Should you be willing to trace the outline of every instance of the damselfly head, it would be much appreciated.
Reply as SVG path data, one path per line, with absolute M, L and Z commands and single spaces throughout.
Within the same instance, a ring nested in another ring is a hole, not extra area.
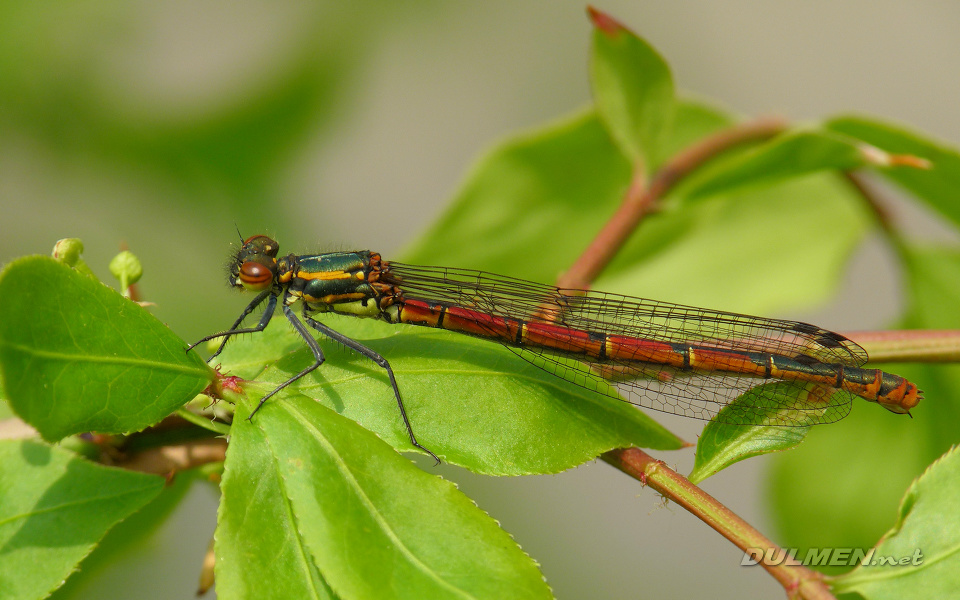
M 277 270 L 277 261 L 276 257 L 279 250 L 277 242 L 266 236 L 256 235 L 247 239 L 235 256 L 230 267 L 228 282 L 232 286 L 254 291 L 261 291 L 269 288 L 273 283 Z

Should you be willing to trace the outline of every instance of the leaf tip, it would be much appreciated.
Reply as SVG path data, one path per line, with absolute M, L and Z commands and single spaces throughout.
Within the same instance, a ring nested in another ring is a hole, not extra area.
M 918 156 L 907 154 L 890 154 L 874 146 L 867 144 L 860 144 L 859 150 L 867 162 L 882 167 L 906 167 L 923 170 L 930 170 L 933 166 L 930 160 Z
M 933 168 L 933 163 L 929 160 L 918 156 L 910 155 L 891 155 L 891 164 L 894 166 L 904 166 L 924 170 L 929 170 Z
M 601 11 L 592 6 L 588 5 L 587 10 L 590 19 L 596 28 L 608 36 L 613 37 L 627 30 L 623 25 L 608 14 Z

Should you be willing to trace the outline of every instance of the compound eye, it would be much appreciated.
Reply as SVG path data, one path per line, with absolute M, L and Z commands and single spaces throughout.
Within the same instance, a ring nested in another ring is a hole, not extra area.
M 273 277 L 273 272 L 267 267 L 257 262 L 251 261 L 242 263 L 239 274 L 239 278 L 244 287 L 251 289 L 265 289 L 272 283 Z

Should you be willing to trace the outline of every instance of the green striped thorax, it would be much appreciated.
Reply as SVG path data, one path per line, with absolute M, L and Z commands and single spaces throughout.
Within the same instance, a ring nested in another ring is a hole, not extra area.
M 389 286 L 379 286 L 376 290 L 373 285 L 380 273 L 379 255 L 367 251 L 337 252 L 297 256 L 292 254 L 278 259 L 279 244 L 269 237 L 258 235 L 247 239 L 232 261 L 228 280 L 230 285 L 249 291 L 260 292 L 276 288 L 276 293 L 284 292 L 283 301 L 288 305 L 302 299 L 312 311 L 326 312 L 330 311 L 363 317 L 382 317 L 379 298 Z

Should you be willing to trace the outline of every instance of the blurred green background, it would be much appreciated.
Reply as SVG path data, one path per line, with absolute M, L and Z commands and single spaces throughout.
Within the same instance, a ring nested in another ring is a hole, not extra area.
M 142 297 L 157 304 L 152 312 L 188 341 L 225 327 L 246 301 L 225 289 L 223 265 L 237 234 L 269 233 L 291 252 L 369 247 L 395 257 L 438 215 L 479 152 L 520 129 L 536 128 L 589 103 L 587 66 L 590 29 L 581 3 L 548 1 L 463 3 L 115 2 L 100 0 L 68 3 L 6 1 L 0 9 L 0 264 L 22 254 L 47 253 L 59 237 L 82 237 L 86 261 L 106 280 L 108 261 L 124 243 L 143 260 Z M 653 44 L 671 65 L 679 87 L 747 115 L 777 112 L 799 121 L 844 112 L 866 112 L 897 120 L 956 145 L 960 142 L 960 79 L 954 76 L 960 57 L 960 5 L 928 0 L 910 3 L 694 1 L 652 4 L 622 0 L 598 3 Z M 656 510 L 657 499 L 601 464 L 557 476 L 490 481 L 443 467 L 538 560 L 558 596 L 566 598 L 779 595 L 778 587 L 758 569 L 739 568 L 740 552 L 681 510 Z M 201 558 L 213 529 L 216 494 L 199 485 L 152 541 L 91 583 L 80 597 L 115 597 L 130 584 L 164 598 L 191 598 Z M 869 241 L 855 258 L 850 279 L 834 303 L 792 316 L 842 330 L 882 328 L 898 315 L 897 273 L 879 244 Z M 767 532 L 760 489 L 763 462 L 755 459 L 705 483 L 705 488 Z M 907 234 L 948 238 L 953 235 L 915 206 L 903 202 L 890 208 Z M 657 417 L 691 440 L 703 423 Z M 689 472 L 691 455 L 664 456 Z

